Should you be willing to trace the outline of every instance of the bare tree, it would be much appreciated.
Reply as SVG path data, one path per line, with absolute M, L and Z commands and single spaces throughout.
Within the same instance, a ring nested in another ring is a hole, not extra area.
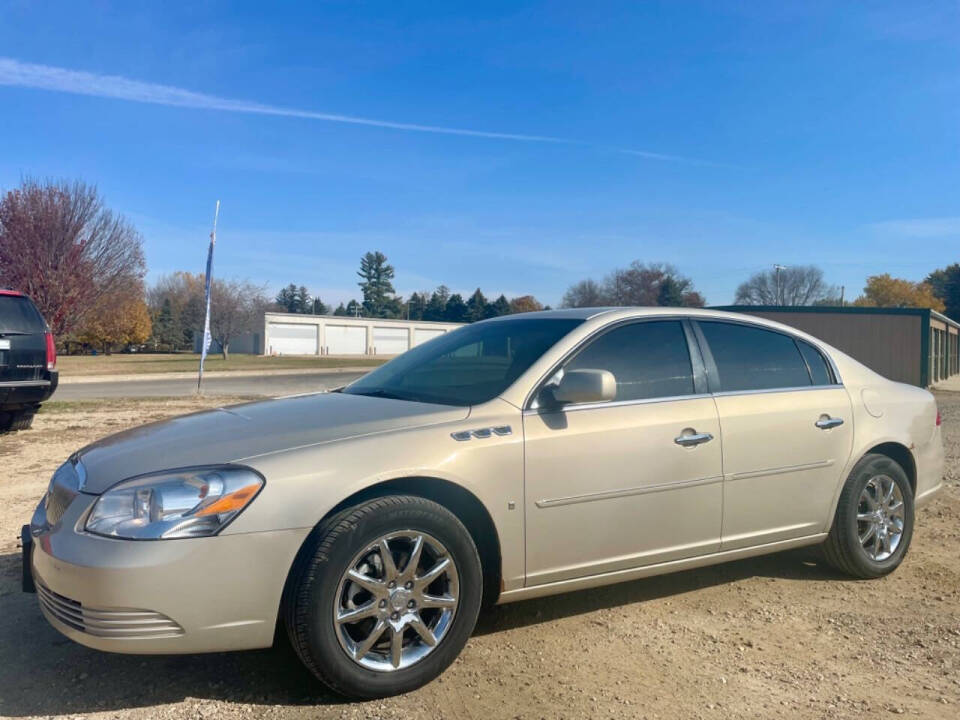
M 18 289 L 30 295 L 55 333 L 64 334 L 76 329 L 84 320 L 84 316 L 122 285 L 142 280 L 145 270 L 141 236 L 124 218 L 106 209 L 95 187 L 79 182 L 64 181 L 41 183 L 32 179 L 24 179 L 19 187 L 6 193 L 0 200 L 0 283 Z
M 803 306 L 816 304 L 828 299 L 837 297 L 839 293 L 836 286 L 828 285 L 824 280 L 823 271 L 815 265 L 782 267 L 779 271 L 773 269 L 756 273 L 738 286 L 735 296 L 735 305 L 768 305 Z
M 597 307 L 605 304 L 604 294 L 600 285 L 592 279 L 587 279 L 577 283 L 569 288 L 564 295 L 561 303 L 562 307 Z
M 643 263 L 634 260 L 628 267 L 615 269 L 606 277 L 601 286 L 589 279 L 572 286 L 564 296 L 563 305 L 569 307 L 578 307 L 604 305 L 617 306 L 675 306 L 702 307 L 705 303 L 703 296 L 694 289 L 692 280 L 681 274 L 673 265 L 662 263 Z
M 223 359 L 228 359 L 230 341 L 243 333 L 253 331 L 262 321 L 264 311 L 271 303 L 265 295 L 265 288 L 247 281 L 214 279 L 211 288 L 211 303 L 210 320 L 211 336 L 220 346 Z

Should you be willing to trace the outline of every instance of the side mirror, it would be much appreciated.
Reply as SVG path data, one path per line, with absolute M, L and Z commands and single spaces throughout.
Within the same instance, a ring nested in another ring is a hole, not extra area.
M 591 369 L 566 370 L 559 384 L 548 389 L 554 404 L 587 403 L 612 401 L 616 396 L 616 380 L 613 374 L 607 370 Z

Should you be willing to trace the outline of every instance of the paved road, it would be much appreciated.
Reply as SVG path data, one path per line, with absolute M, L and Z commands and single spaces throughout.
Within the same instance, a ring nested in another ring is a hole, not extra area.
M 338 387 L 359 377 L 364 373 L 319 373 L 315 373 L 232 377 L 221 376 L 206 378 L 203 383 L 204 393 L 211 395 L 235 395 L 246 396 L 253 395 L 276 396 L 308 392 Z M 196 379 L 161 379 L 127 381 L 108 381 L 92 383 L 61 384 L 52 399 L 61 401 L 127 397 L 163 397 L 192 395 L 196 390 Z

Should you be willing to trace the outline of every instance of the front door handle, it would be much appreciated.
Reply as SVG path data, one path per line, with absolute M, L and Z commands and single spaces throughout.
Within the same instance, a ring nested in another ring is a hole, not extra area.
M 683 434 L 675 438 L 674 442 L 679 445 L 686 447 L 694 446 L 711 441 L 713 439 L 713 435 L 709 433 L 695 433 Z
M 839 426 L 843 424 L 844 420 L 841 418 L 832 417 L 824 415 L 819 420 L 815 422 L 815 426 L 820 429 L 824 430 Z

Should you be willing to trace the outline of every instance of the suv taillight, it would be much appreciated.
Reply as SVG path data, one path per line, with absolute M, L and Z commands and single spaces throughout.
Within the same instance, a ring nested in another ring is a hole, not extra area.
M 47 332 L 45 336 L 46 340 L 46 362 L 47 370 L 52 372 L 56 367 L 56 351 L 53 333 Z

